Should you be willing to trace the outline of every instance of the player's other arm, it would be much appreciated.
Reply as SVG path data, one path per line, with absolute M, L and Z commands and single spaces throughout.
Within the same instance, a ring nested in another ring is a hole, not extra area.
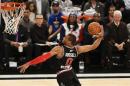
M 83 53 L 88 52 L 97 48 L 100 44 L 103 38 L 104 34 L 103 28 L 102 26 L 101 31 L 98 35 L 97 33 L 96 38 L 98 38 L 94 41 L 92 45 L 88 45 L 80 46 L 77 47 L 79 55 L 81 53 Z
M 59 47 L 57 46 L 55 47 L 51 50 L 51 51 L 39 56 L 32 60 L 18 67 L 19 70 L 20 68 L 20 73 L 24 73 L 25 71 L 29 66 L 38 64 L 42 62 L 44 62 L 55 55 L 59 54 L 58 53 L 58 51 Z
M 102 39 L 103 38 L 100 38 L 96 39 L 92 45 L 90 45 L 78 46 L 77 50 L 78 48 L 78 51 L 79 54 L 82 53 L 88 52 L 97 48 L 99 45 Z

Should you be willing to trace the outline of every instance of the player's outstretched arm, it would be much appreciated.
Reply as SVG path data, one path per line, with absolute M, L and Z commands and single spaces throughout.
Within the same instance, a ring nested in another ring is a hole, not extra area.
M 99 46 L 101 41 L 102 41 L 104 34 L 103 26 L 101 26 L 101 32 L 94 37 L 98 38 L 94 41 L 92 45 L 91 45 L 78 46 L 78 49 L 77 47 L 79 55 L 81 53 L 83 53 L 88 52 L 95 49 Z
M 24 73 L 29 66 L 38 64 L 42 62 L 44 62 L 50 58 L 55 55 L 57 55 L 57 51 L 58 47 L 54 47 L 51 51 L 39 56 L 32 60 L 18 67 L 19 70 L 20 68 L 20 73 Z

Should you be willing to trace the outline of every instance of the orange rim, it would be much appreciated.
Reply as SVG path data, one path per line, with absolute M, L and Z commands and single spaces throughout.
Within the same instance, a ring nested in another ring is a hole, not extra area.
M 11 10 L 15 10 L 15 8 L 14 7 L 10 7 L 2 6 L 1 9 L 9 11 Z
M 23 3 L 11 2 L 3 2 L 5 3 L 0 3 L 0 8 L 3 10 L 8 10 L 6 11 L 15 10 L 17 8 L 19 8 L 25 5 Z

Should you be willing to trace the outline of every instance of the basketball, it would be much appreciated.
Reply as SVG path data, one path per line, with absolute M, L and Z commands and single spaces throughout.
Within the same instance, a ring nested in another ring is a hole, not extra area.
M 100 24 L 97 22 L 93 22 L 89 24 L 88 27 L 88 31 L 90 35 L 95 35 L 101 32 Z

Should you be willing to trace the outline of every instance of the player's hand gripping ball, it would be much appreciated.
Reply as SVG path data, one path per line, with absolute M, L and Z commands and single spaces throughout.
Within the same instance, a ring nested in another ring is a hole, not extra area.
M 93 22 L 89 24 L 88 27 L 88 31 L 90 35 L 96 35 L 101 32 L 101 27 L 99 23 L 97 22 Z

